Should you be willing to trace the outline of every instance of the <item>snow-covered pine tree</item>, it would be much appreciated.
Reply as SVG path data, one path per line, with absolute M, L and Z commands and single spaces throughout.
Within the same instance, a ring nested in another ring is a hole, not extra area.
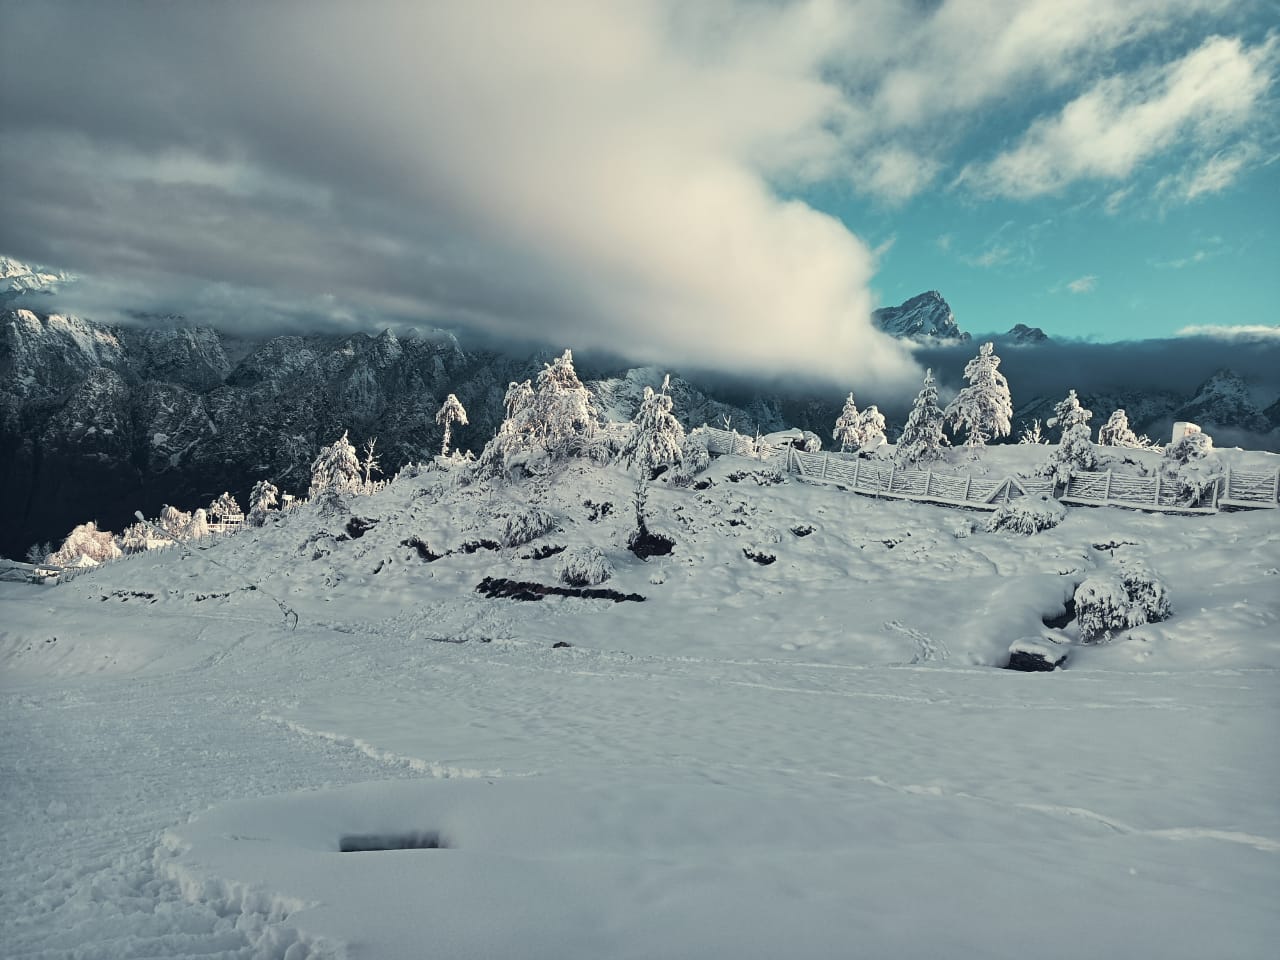
M 60 547 L 49 556 L 48 561 L 52 565 L 65 567 L 70 566 L 93 565 L 120 557 L 123 553 L 116 544 L 113 534 L 108 531 L 99 530 L 94 520 L 74 527 L 65 539 Z
M 966 365 L 964 372 L 968 385 L 961 390 L 945 410 L 945 417 L 955 431 L 963 429 L 967 432 L 965 445 L 971 448 L 981 448 L 990 440 L 1009 435 L 1011 431 L 1012 403 L 1007 381 L 998 369 L 1001 360 L 994 352 L 994 342 L 987 342 L 980 347 L 978 355 Z
M 311 466 L 311 481 L 308 497 L 313 500 L 324 498 L 331 501 L 358 490 L 360 479 L 360 467 L 355 449 L 348 439 L 348 432 L 344 430 L 344 434 L 332 444 L 322 448 Z
M 860 413 L 858 421 L 857 430 L 859 437 L 859 452 L 865 454 L 871 453 L 886 442 L 885 429 L 885 420 L 876 405 L 870 405 Z
M 158 526 L 176 540 L 185 539 L 192 519 L 191 514 L 184 512 L 173 506 L 165 504 L 162 508 L 159 518 Z
M 1058 428 L 1061 432 L 1060 439 L 1066 435 L 1067 431 L 1076 426 L 1088 423 L 1092 416 L 1092 412 L 1081 405 L 1075 390 L 1070 389 L 1066 398 L 1055 405 L 1053 417 L 1048 420 L 1046 425 L 1050 428 Z
M 147 551 L 150 547 L 151 534 L 146 525 L 141 522 L 135 522 L 123 530 L 118 538 L 118 544 L 125 554 L 135 554 Z
M 1049 460 L 1049 467 L 1056 481 L 1060 483 L 1066 483 L 1072 471 L 1091 471 L 1098 465 L 1088 423 L 1092 415 L 1091 411 L 1082 407 L 1073 388 L 1066 398 L 1055 406 L 1055 416 L 1048 421 L 1049 428 L 1061 428 L 1060 442 Z
M 909 414 L 901 436 L 898 442 L 895 456 L 899 465 L 913 465 L 941 460 L 943 448 L 949 444 L 944 432 L 944 412 L 938 404 L 938 393 L 936 383 L 931 371 L 927 369 L 923 385 Z
M 631 431 L 619 454 L 619 458 L 629 466 L 635 466 L 642 479 L 651 480 L 661 467 L 680 464 L 685 433 L 682 426 L 672 412 L 672 399 L 668 393 L 669 376 L 664 379 L 661 389 L 657 392 L 646 385 L 640 406 L 633 420 Z
M 238 516 L 242 514 L 239 504 L 229 492 L 225 492 L 212 502 L 206 514 L 213 517 L 216 522 L 221 522 L 230 517 Z
M 453 425 L 466 426 L 468 422 L 467 414 L 462 404 L 454 394 L 450 392 L 435 416 L 435 422 L 443 427 L 443 438 L 441 455 L 447 457 L 451 438 Z
M 1126 411 L 1122 408 L 1114 411 L 1107 420 L 1098 430 L 1098 445 L 1147 449 L 1153 445 L 1151 440 L 1144 435 L 1140 437 L 1133 431 L 1128 420 Z
M 260 480 L 255 483 L 251 490 L 249 502 L 250 508 L 247 520 L 249 524 L 260 527 L 265 524 L 268 511 L 279 504 L 279 492 L 277 487 L 268 480 Z
M 860 420 L 860 414 L 855 401 L 854 393 L 850 392 L 845 402 L 841 413 L 835 423 L 832 436 L 834 441 L 840 444 L 840 452 L 856 452 L 861 445 L 859 428 Z
M 198 540 L 209 536 L 211 532 L 207 512 L 202 508 L 195 510 L 187 527 L 185 539 L 190 540 Z
M 537 377 L 536 386 L 529 406 L 531 431 L 534 439 L 552 456 L 563 456 L 575 452 L 577 446 L 594 435 L 598 420 L 592 397 L 579 378 L 574 367 L 571 350 L 566 349 L 562 355 L 546 365 Z

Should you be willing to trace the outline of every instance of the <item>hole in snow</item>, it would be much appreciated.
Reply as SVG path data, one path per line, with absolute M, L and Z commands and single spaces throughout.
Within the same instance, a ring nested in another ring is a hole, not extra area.
M 443 849 L 447 847 L 437 831 L 411 831 L 413 832 L 372 834 L 356 834 L 344 835 L 340 838 L 339 847 L 340 853 L 422 849 Z

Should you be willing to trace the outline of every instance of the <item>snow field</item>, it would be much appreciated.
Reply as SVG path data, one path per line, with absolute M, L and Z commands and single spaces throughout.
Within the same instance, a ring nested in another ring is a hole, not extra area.
M 676 539 L 674 554 L 640 563 L 622 547 L 632 523 L 629 476 L 575 464 L 547 494 L 559 528 L 523 547 L 465 552 L 464 545 L 499 539 L 507 515 L 528 504 L 527 488 L 437 488 L 431 474 L 352 501 L 352 513 L 378 522 L 358 539 L 337 540 L 350 514 L 323 518 L 305 509 L 188 558 L 173 550 L 125 560 L 50 589 L 0 583 L 1 800 L 4 805 L 0 943 L 12 957 L 633 956 L 1265 957 L 1279 937 L 1280 778 L 1271 744 L 1279 717 L 1280 517 L 1267 513 L 1172 518 L 1104 509 L 1070 509 L 1061 525 L 1032 537 L 978 531 L 956 538 L 964 513 L 801 484 L 757 485 L 749 461 L 725 458 L 712 465 L 708 490 L 653 488 L 648 525 Z M 1174 616 L 1097 646 L 1072 645 L 1068 670 L 1035 676 L 998 670 L 1013 640 L 1038 637 L 1080 581 L 1128 556 L 1147 562 L 1171 588 Z M 647 596 L 645 602 L 485 600 L 473 588 L 486 575 L 554 584 L 558 557 L 523 559 L 547 544 L 600 549 L 616 569 L 607 586 Z M 342 833 L 440 830 L 449 849 L 339 854 Z M 419 535 L 442 559 L 427 564 L 400 541 Z M 300 627 L 288 630 L 268 592 L 299 611 Z

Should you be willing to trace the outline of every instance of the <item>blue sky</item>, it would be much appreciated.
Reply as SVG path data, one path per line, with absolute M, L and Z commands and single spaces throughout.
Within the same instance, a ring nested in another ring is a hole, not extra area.
M 85 279 L 60 307 L 103 319 L 167 313 L 237 331 L 441 326 L 493 340 L 612 350 L 644 362 L 811 374 L 904 392 L 920 382 L 911 354 L 870 327 L 871 309 L 938 288 L 974 333 L 1028 323 L 1059 337 L 1170 337 L 1189 327 L 1276 326 L 1280 40 L 1275 0 L 714 0 L 369 2 L 279 0 L 265 4 L 96 4 L 51 0 L 5 5 L 0 64 L 0 253 L 76 271 Z

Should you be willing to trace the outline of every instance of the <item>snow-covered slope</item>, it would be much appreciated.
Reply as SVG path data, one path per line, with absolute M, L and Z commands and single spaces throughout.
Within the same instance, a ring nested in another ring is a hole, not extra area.
M 15 295 L 46 292 L 54 288 L 57 284 L 73 280 L 73 276 L 65 272 L 41 266 L 27 264 L 0 254 L 0 297 Z
M 9 955 L 400 957 L 431 951 L 451 957 L 835 957 L 854 944 L 869 956 L 1052 957 L 1127 955 L 1265 957 L 1280 933 L 1272 895 L 1280 881 L 1280 774 L 1270 757 L 1280 654 L 1280 511 L 1184 518 L 1073 508 L 1060 526 L 1029 538 L 977 530 L 978 514 L 862 497 L 775 477 L 757 461 L 721 458 L 697 487 L 654 486 L 648 526 L 673 537 L 673 553 L 642 562 L 625 550 L 633 477 L 574 463 L 548 485 L 457 485 L 440 471 L 404 478 L 328 517 L 307 505 L 188 556 L 172 550 L 120 561 L 50 589 L 0 583 L 1 838 L 0 933 Z M 1079 581 L 1129 558 L 1152 565 L 1172 592 L 1173 616 L 1097 646 L 1072 645 L 1066 671 L 1019 675 L 995 668 L 1014 639 L 1073 635 L 1044 626 Z M 489 599 L 475 588 L 493 576 L 553 586 L 559 548 L 599 547 L 616 571 L 602 587 L 645 599 Z M 530 543 L 495 549 L 507 519 L 534 499 L 557 517 L 555 529 Z M 350 839 L 435 843 L 446 848 L 341 854 Z M 298 613 L 291 630 L 275 600 Z

